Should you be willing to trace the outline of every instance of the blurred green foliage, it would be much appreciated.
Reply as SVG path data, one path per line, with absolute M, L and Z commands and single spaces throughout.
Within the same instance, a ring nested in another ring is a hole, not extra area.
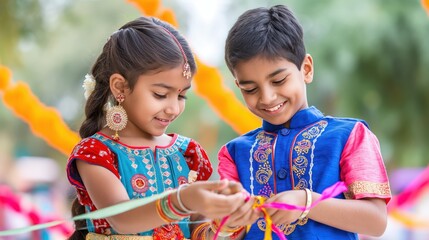
M 393 0 L 389 2 L 378 0 L 344 1 L 339 0 L 317 1 L 303 0 L 285 1 L 269 1 L 244 0 L 230 2 L 223 15 L 219 16 L 230 25 L 224 29 L 225 33 L 239 15 L 249 8 L 283 3 L 289 5 L 303 25 L 307 50 L 313 57 L 315 65 L 315 81 L 308 87 L 309 105 L 315 105 L 327 115 L 362 118 L 366 120 L 380 141 L 384 157 L 389 168 L 426 166 L 428 162 L 429 128 L 425 126 L 429 112 L 428 82 L 429 78 L 429 19 L 418 0 L 407 1 Z M 81 86 L 84 75 L 88 72 L 108 36 L 124 23 L 140 15 L 137 9 L 125 1 L 72 0 L 1 0 L 0 5 L 0 62 L 13 70 L 15 80 L 22 79 L 30 85 L 34 93 L 47 105 L 56 107 L 72 129 L 77 131 L 82 120 L 84 100 Z M 237 135 L 232 129 L 221 120 L 205 101 L 191 92 L 184 114 L 168 130 L 193 137 L 207 149 L 212 159 L 216 159 L 216 154 L 220 146 Z M 64 164 L 66 157 L 55 151 L 40 139 L 32 135 L 28 127 L 14 116 L 4 105 L 0 103 L 0 137 L 12 142 L 14 157 L 22 155 L 49 156 Z M 181 25 L 180 29 L 185 35 L 188 26 L 185 0 L 170 0 L 162 3 L 174 9 Z M 223 72 L 227 86 L 232 86 L 230 74 L 223 64 L 217 67 Z M 206 30 L 201 34 L 210 34 Z M 234 89 L 240 99 L 238 91 Z

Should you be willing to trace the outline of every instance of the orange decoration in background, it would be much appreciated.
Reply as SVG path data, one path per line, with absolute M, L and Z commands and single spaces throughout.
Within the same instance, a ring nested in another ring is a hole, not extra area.
M 196 85 L 195 91 L 203 98 L 207 100 L 209 104 L 220 117 L 238 133 L 245 133 L 261 125 L 261 120 L 250 112 L 236 97 L 233 91 L 222 84 L 222 78 L 220 73 L 216 68 L 205 65 L 197 58 L 196 58 L 198 70 L 194 78 Z
M 400 210 L 395 209 L 394 211 L 390 211 L 389 214 L 392 218 L 396 220 L 402 224 L 408 229 L 428 229 L 429 227 L 429 220 L 427 219 L 422 219 L 415 216 L 415 215 L 400 211 Z
M 5 67 L 0 65 L 0 91 L 4 91 L 8 86 L 10 83 L 12 74 L 10 70 L 9 69 Z
M 421 0 L 422 5 L 425 10 L 429 16 L 429 0 Z
M 157 13 L 161 8 L 161 1 L 159 0 L 146 0 L 142 1 L 136 0 L 126 0 L 129 2 L 133 4 L 142 12 L 148 15 L 152 16 L 156 16 L 158 15 Z
M 150 16 L 156 17 L 171 24 L 176 27 L 178 26 L 178 23 L 174 15 L 174 12 L 170 9 L 163 8 L 160 0 L 126 0 L 129 2 L 134 5 L 144 14 Z
M 43 139 L 50 145 L 64 154 L 68 155 L 81 138 L 77 134 L 69 129 L 62 119 L 58 111 L 51 107 L 44 106 L 34 94 L 26 83 L 20 82 L 11 87 L 11 79 L 12 73 L 8 68 L 0 65 L 0 91 L 3 91 L 3 101 L 18 117 L 28 124 L 33 133 Z M 208 101 L 218 114 L 225 121 L 236 131 L 241 134 L 260 126 L 260 120 L 249 112 L 245 106 L 237 99 L 232 91 L 222 84 L 222 77 L 218 70 L 213 67 L 208 66 L 197 60 L 198 70 L 195 76 L 196 88 L 196 93 Z M 162 7 L 160 0 L 126 0 L 135 5 L 140 11 L 165 21 L 177 27 L 178 24 L 173 11 Z
M 78 142 L 80 138 L 75 132 L 71 131 L 64 121 L 62 119 L 58 111 L 54 108 L 45 106 L 32 92 L 28 84 L 21 82 L 11 85 L 11 71 L 7 68 L 0 65 L 0 88 L 3 92 L 3 100 L 6 106 L 10 108 L 18 117 L 28 124 L 33 134 L 45 140 L 49 145 L 66 155 L 69 155 L 73 148 Z

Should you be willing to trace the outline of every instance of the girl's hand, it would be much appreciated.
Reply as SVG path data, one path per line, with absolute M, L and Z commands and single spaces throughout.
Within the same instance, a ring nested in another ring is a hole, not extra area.
M 285 203 L 292 205 L 300 206 L 305 207 L 306 201 L 306 192 L 303 190 L 290 190 L 283 192 L 279 193 L 266 200 L 266 203 L 270 203 L 274 202 Z M 271 208 L 266 208 L 267 212 L 270 216 L 274 224 L 289 224 L 297 220 L 301 216 L 302 212 L 301 210 L 282 210 Z
M 264 216 L 260 210 L 252 208 L 255 200 L 255 198 L 251 198 L 249 193 L 244 189 L 242 187 L 241 183 L 233 181 L 229 181 L 229 187 L 223 189 L 218 193 L 228 195 L 235 193 L 239 191 L 245 196 L 245 202 L 237 210 L 232 213 L 225 224 L 230 228 L 233 228 L 239 226 L 245 226 L 254 223 L 259 217 Z
M 182 202 L 186 208 L 199 213 L 209 219 L 222 218 L 231 214 L 236 211 L 239 207 L 245 203 L 246 196 L 242 193 L 242 188 L 241 184 L 224 180 L 220 181 L 215 181 L 195 182 L 184 188 L 182 188 L 180 194 Z M 178 200 L 173 198 L 173 203 Z
M 232 213 L 226 222 L 225 225 L 229 227 L 229 228 L 233 228 L 239 226 L 245 226 L 253 224 L 255 221 L 261 217 L 263 217 L 263 212 L 258 209 L 253 209 L 253 207 L 255 199 L 254 197 L 250 197 L 247 202 L 240 206 L 237 210 Z

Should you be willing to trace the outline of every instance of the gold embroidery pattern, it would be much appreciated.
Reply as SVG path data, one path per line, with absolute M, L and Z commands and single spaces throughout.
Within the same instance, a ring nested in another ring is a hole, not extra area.
M 258 169 L 256 173 L 256 181 L 259 183 L 264 184 L 268 183 L 269 180 L 273 173 L 268 163 L 268 161 L 265 161 L 263 164 L 259 165 Z
M 293 148 L 295 152 L 296 156 L 292 161 L 292 170 L 295 175 L 297 182 L 293 188 L 296 190 L 307 188 L 312 185 L 307 181 L 311 180 L 311 170 L 313 163 L 313 153 L 310 149 L 314 150 L 314 145 L 318 137 L 321 135 L 328 124 L 326 121 L 320 121 L 307 129 L 297 136 L 303 138 L 296 142 Z M 278 227 L 283 231 L 285 235 L 289 235 L 295 230 L 297 225 L 305 225 L 308 221 L 307 216 L 306 218 L 299 220 L 287 225 L 282 226 Z M 308 170 L 309 179 L 303 177 Z M 309 157 L 312 160 L 309 164 Z
M 296 146 L 294 147 L 295 153 L 296 151 L 298 155 L 305 154 L 309 153 L 308 152 L 308 151 L 312 145 L 312 144 L 309 140 L 305 139 L 302 140 L 296 143 Z
M 298 156 L 297 158 L 293 159 L 293 164 L 292 168 L 293 172 L 297 175 L 298 178 L 301 178 L 305 173 L 306 169 L 308 165 L 308 161 L 306 157 L 304 156 Z
M 349 199 L 353 199 L 357 196 L 355 195 L 364 194 L 374 194 L 382 196 L 391 196 L 391 192 L 390 187 L 388 183 L 378 183 L 366 181 L 357 181 L 348 186 L 348 190 L 345 194 L 344 192 L 346 198 Z
M 256 175 L 255 178 L 258 183 L 263 185 L 267 184 L 273 173 L 269 161 L 268 162 L 269 156 L 272 152 L 272 143 L 273 137 L 267 135 L 262 132 L 257 135 L 258 142 L 258 146 L 253 155 L 252 154 L 254 160 L 258 163 L 258 169 L 255 175 Z

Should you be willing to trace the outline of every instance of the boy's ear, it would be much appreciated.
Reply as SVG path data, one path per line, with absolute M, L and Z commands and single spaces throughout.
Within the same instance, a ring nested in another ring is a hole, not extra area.
M 109 83 L 111 91 L 112 92 L 114 96 L 116 96 L 120 93 L 124 94 L 128 87 L 128 84 L 126 80 L 121 74 L 115 73 L 110 76 Z
M 304 82 L 308 84 L 312 82 L 314 73 L 314 69 L 313 62 L 312 58 L 310 54 L 306 54 L 306 55 L 303 62 L 301 69 L 304 75 Z
M 240 88 L 239 84 L 237 80 L 238 79 L 234 79 L 234 81 L 237 87 Z

